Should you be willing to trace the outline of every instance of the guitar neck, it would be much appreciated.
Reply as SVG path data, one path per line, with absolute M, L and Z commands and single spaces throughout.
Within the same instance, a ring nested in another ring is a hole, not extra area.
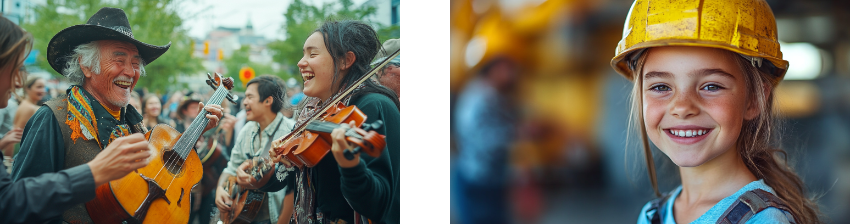
M 202 107 L 200 113 L 196 117 L 188 128 L 183 132 L 181 136 L 175 144 L 173 149 L 184 159 L 187 157 L 190 151 L 194 147 L 195 143 L 201 135 L 204 129 L 208 124 L 210 120 L 205 116 L 208 114 Z M 220 105 L 227 95 L 227 89 L 222 86 L 219 86 L 211 98 L 207 102 L 205 105 Z

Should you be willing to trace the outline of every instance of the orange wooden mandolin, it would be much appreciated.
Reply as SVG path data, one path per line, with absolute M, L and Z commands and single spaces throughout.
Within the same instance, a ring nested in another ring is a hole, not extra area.
M 96 189 L 96 198 L 86 203 L 86 208 L 93 221 L 98 224 L 115 223 L 188 223 L 191 204 L 190 199 L 191 191 L 201 179 L 203 174 L 203 168 L 199 157 L 193 147 L 210 120 L 204 116 L 208 113 L 204 112 L 198 115 L 184 133 L 180 133 L 170 126 L 162 124 L 157 125 L 146 134 L 150 147 L 156 149 L 149 165 L 130 173 L 124 177 L 100 186 Z M 218 73 L 211 77 L 208 73 L 207 83 L 217 88 L 215 92 L 206 105 L 214 104 L 219 105 L 225 99 L 234 101 L 236 97 L 229 94 L 233 86 L 233 78 L 223 79 Z

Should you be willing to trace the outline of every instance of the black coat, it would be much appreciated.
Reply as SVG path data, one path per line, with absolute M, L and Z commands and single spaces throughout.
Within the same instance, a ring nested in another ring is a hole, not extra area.
M 86 163 L 72 168 L 53 173 L 46 173 L 33 177 L 22 178 L 14 183 L 4 166 L 0 165 L 0 223 L 43 223 L 49 220 L 55 220 L 60 218 L 64 211 L 75 205 L 91 200 L 95 198 L 95 184 L 90 168 Z

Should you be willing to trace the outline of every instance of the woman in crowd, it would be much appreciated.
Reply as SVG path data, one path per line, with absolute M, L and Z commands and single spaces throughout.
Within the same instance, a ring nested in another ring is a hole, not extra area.
M 27 81 L 24 86 L 24 98 L 20 104 L 17 110 L 14 120 L 14 127 L 19 128 L 23 128 L 26 124 L 29 119 L 35 112 L 40 106 L 39 103 L 46 94 L 45 83 L 45 79 L 38 77 L 30 77 Z
M 173 127 L 175 126 L 174 122 L 171 120 L 162 119 L 160 116 L 162 105 L 157 95 L 152 93 L 143 98 L 141 109 L 143 117 L 143 123 L 149 130 L 154 128 L 153 127 L 158 124 L 167 124 Z
M 279 190 L 286 186 L 294 187 L 296 196 L 294 223 L 355 223 L 355 219 L 364 223 L 399 223 L 399 101 L 394 92 L 367 80 L 356 87 L 354 92 L 342 98 L 343 104 L 356 106 L 367 115 L 367 124 L 380 120 L 385 124 L 374 130 L 386 136 L 386 146 L 378 158 L 361 153 L 355 155 L 352 160 L 346 159 L 342 152 L 355 148 L 346 142 L 344 134 L 348 124 L 334 130 L 331 151 L 315 167 L 297 169 L 273 150 L 269 153 L 275 160 L 284 164 L 274 169 L 276 173 L 267 183 L 255 183 L 245 171 L 251 164 L 245 163 L 237 170 L 238 182 L 250 189 L 250 185 L 261 186 L 260 190 L 271 192 Z M 308 98 L 300 105 L 296 127 L 306 122 L 311 115 L 323 112 L 318 110 L 349 86 L 354 86 L 357 80 L 366 75 L 370 62 L 381 48 L 377 35 L 369 25 L 359 21 L 344 20 L 340 21 L 326 21 L 305 40 L 302 59 L 297 63 L 304 82 L 304 93 Z

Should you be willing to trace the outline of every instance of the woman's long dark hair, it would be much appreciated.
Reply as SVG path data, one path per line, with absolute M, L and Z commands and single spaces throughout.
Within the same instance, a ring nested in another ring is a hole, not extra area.
M 324 43 L 330 54 L 334 62 L 334 73 L 331 91 L 336 92 L 342 88 L 352 85 L 369 71 L 371 61 L 382 47 L 376 33 L 372 27 L 360 21 L 352 20 L 340 20 L 330 19 L 322 24 L 319 28 L 314 31 L 323 34 Z M 366 86 L 352 95 L 353 99 L 369 93 L 377 93 L 385 95 L 391 99 L 399 109 L 400 107 L 398 97 L 392 90 L 368 80 L 362 83 Z M 344 61 L 346 53 L 350 51 L 354 53 L 356 59 L 349 69 L 347 75 L 340 80 L 340 65 Z

